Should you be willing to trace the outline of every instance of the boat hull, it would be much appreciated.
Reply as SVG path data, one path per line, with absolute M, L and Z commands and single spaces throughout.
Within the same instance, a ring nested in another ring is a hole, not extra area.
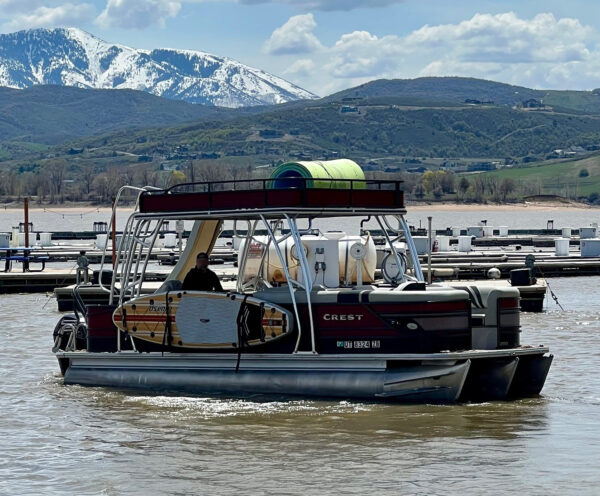
M 363 355 L 359 356 L 303 354 L 287 355 L 242 355 L 239 361 L 237 354 L 213 354 L 139 353 L 131 352 L 109 353 L 65 352 L 56 354 L 62 363 L 69 362 L 64 371 L 64 383 L 69 384 L 199 394 L 219 394 L 231 396 L 254 394 L 337 398 L 416 403 L 453 403 L 459 401 L 502 399 L 520 396 L 523 391 L 518 388 L 510 389 L 516 367 L 518 354 L 527 355 L 530 373 L 536 361 L 528 355 L 543 356 L 547 349 L 526 350 L 478 351 L 458 353 L 440 353 L 425 355 Z M 478 382 L 470 373 L 474 370 L 477 377 L 501 378 L 493 388 L 493 397 L 480 394 L 482 389 L 472 386 Z M 487 360 L 491 364 L 488 372 L 484 366 Z M 532 391 L 530 386 L 526 395 L 530 395 Z

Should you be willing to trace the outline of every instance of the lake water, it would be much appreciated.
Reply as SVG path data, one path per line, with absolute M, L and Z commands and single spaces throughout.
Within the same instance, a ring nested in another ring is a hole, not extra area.
M 555 357 L 542 397 L 518 401 L 450 406 L 420 405 L 408 406 L 345 401 L 325 401 L 285 398 L 267 400 L 256 398 L 233 399 L 155 395 L 63 385 L 52 350 L 51 332 L 60 317 L 54 300 L 45 295 L 0 295 L 2 321 L 0 359 L 0 495 L 99 495 L 280 494 L 303 495 L 342 494 L 512 494 L 518 491 L 530 495 L 563 494 L 596 495 L 600 480 L 600 277 L 550 279 L 550 285 L 565 310 L 548 301 L 546 313 L 522 315 L 523 342 L 549 345 Z M 505 226 L 545 227 L 548 211 L 504 214 Z M 575 226 L 597 221 L 597 211 L 571 212 L 563 221 Z M 465 213 L 460 226 L 472 225 L 490 210 Z M 459 213 L 439 212 L 440 228 L 455 224 Z M 70 225 L 72 230 L 88 229 L 86 216 Z M 62 223 L 42 225 L 33 218 L 41 230 L 53 230 Z M 15 221 L 0 214 L 4 226 Z M 552 212 L 556 228 L 558 215 Z
M 451 406 L 420 405 L 410 406 L 281 398 L 273 400 L 165 396 L 63 385 L 51 350 L 51 331 L 59 317 L 54 300 L 45 295 L 1 295 L 2 317 L 0 360 L 0 453 L 0 495 L 96 495 L 283 494 L 306 495 L 337 494 L 512 494 L 518 491 L 531 495 L 560 494 L 598 494 L 600 479 L 600 277 L 551 279 L 549 284 L 566 311 L 562 311 L 550 300 L 545 314 L 523 314 L 523 342 L 549 345 L 555 359 L 541 398 L 517 401 Z
M 444 229 L 448 227 L 459 227 L 463 229 L 470 226 L 477 226 L 482 220 L 486 220 L 489 226 L 506 226 L 512 229 L 546 229 L 548 220 L 553 220 L 555 229 L 566 227 L 577 228 L 595 223 L 600 224 L 600 208 L 563 208 L 532 206 L 521 206 L 497 207 L 491 206 L 446 206 L 445 207 L 427 206 L 408 207 L 407 221 L 410 225 L 427 227 L 427 217 L 432 216 L 433 229 Z M 105 208 L 55 209 L 31 209 L 29 217 L 34 226 L 34 231 L 92 231 L 94 222 L 108 222 L 110 218 L 110 210 Z M 0 209 L 0 232 L 10 232 L 12 227 L 24 221 L 22 211 L 13 209 L 5 210 Z M 121 231 L 131 210 L 120 210 L 117 216 L 117 228 Z M 352 230 L 349 223 L 342 221 L 341 228 Z M 326 224 L 328 228 L 340 227 L 338 222 Z

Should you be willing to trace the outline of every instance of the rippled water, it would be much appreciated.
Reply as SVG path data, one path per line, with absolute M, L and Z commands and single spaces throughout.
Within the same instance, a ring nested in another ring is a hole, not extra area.
M 157 396 L 104 389 L 63 385 L 51 349 L 51 332 L 59 317 L 55 302 L 44 295 L 1 295 L 2 315 L 0 362 L 0 494 L 15 495 L 232 494 L 515 494 L 597 494 L 600 483 L 600 296 L 600 277 L 551 279 L 549 284 L 565 309 L 564 313 L 551 300 L 546 313 L 523 315 L 523 341 L 549 345 L 555 357 L 542 398 L 517 401 L 451 406 L 403 406 L 344 401 L 323 401 L 280 398 L 276 400 Z

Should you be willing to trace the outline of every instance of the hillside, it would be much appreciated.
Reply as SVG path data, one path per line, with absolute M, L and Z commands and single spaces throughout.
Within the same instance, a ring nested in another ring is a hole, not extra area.
M 537 163 L 531 164 L 527 167 L 507 168 L 497 171 L 482 174 L 482 176 L 496 177 L 500 180 L 511 179 L 517 183 L 528 183 L 537 186 L 538 190 L 531 193 L 542 193 L 574 198 L 589 197 L 593 194 L 596 199 L 600 197 L 600 155 L 595 155 L 577 160 L 553 161 L 549 163 Z
M 354 158 L 371 172 L 418 172 L 443 170 L 447 174 L 511 165 L 497 173 L 500 181 L 506 178 L 516 181 L 520 195 L 567 192 L 566 196 L 592 198 L 597 169 L 591 162 L 587 177 L 563 166 L 566 157 L 587 157 L 600 150 L 600 116 L 565 108 L 581 104 L 582 98 L 577 92 L 555 94 L 564 106 L 559 112 L 548 109 L 525 109 L 509 105 L 460 103 L 460 84 L 483 90 L 487 82 L 442 77 L 441 86 L 449 81 L 457 87 L 453 103 L 435 98 L 451 98 L 440 90 L 431 97 L 424 93 L 408 96 L 384 81 L 373 82 L 366 97 L 348 97 L 346 92 L 319 100 L 240 109 L 207 108 L 153 97 L 142 93 L 108 90 L 85 90 L 57 87 L 38 87 L 25 90 L 0 90 L 0 130 L 9 129 L 14 140 L 0 142 L 0 196 L 14 197 L 25 192 L 63 198 L 64 191 L 57 187 L 55 169 L 63 171 L 70 198 L 94 198 L 106 203 L 119 185 L 131 181 L 162 186 L 183 180 L 216 179 L 268 173 L 268 167 L 289 159 L 324 159 L 342 156 Z M 404 174 L 407 186 L 416 198 L 423 194 L 422 174 Z M 477 193 L 462 192 L 463 197 L 482 201 L 486 195 L 497 196 L 495 187 L 483 195 L 482 183 Z M 424 190 L 427 196 L 452 193 L 455 183 L 451 182 L 440 188 Z M 488 95 L 509 94 L 508 85 L 491 84 Z M 548 168 L 530 169 L 525 166 L 544 161 Z M 39 144 L 44 136 L 46 143 L 59 142 L 52 146 Z M 475 188 L 476 176 L 469 183 Z M 431 78 L 418 84 L 432 83 Z
M 274 111 L 217 122 L 197 123 L 165 129 L 149 129 L 81 141 L 80 146 L 88 148 L 115 147 L 132 153 L 151 154 L 155 152 L 157 144 L 174 146 L 185 145 L 190 151 L 215 153 L 221 156 L 260 155 L 262 160 L 290 156 L 300 152 L 312 156 L 321 156 L 332 151 L 341 155 L 369 158 L 383 156 L 407 157 L 474 158 L 498 157 L 507 158 L 522 158 L 529 155 L 543 155 L 551 153 L 553 149 L 576 145 L 592 145 L 600 142 L 600 119 L 594 116 L 574 116 L 542 112 L 525 112 L 503 107 L 473 107 L 467 106 L 431 107 L 403 107 L 392 104 L 362 105 L 354 112 L 342 113 L 340 104 L 330 103 Z
M 590 91 L 574 91 L 538 90 L 491 81 L 472 78 L 452 77 L 425 77 L 416 79 L 402 80 L 375 80 L 356 87 L 341 91 L 325 98 L 326 101 L 340 101 L 344 99 L 357 99 L 390 98 L 390 97 L 442 103 L 465 103 L 467 100 L 492 103 L 501 106 L 520 106 L 525 101 L 533 99 L 550 106 L 557 107 L 553 110 L 570 111 L 581 113 L 600 114 L 600 96 Z
M 215 107 L 202 106 L 158 97 L 140 91 L 128 90 L 95 90 L 58 86 L 34 86 L 23 90 L 0 87 L 0 142 L 9 141 L 34 142 L 48 144 L 54 144 L 80 137 L 99 134 L 121 129 L 170 126 L 189 121 L 216 120 L 243 113 L 243 109 L 237 111 Z

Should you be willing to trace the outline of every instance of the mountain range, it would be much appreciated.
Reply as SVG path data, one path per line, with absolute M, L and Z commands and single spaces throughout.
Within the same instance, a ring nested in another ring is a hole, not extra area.
M 220 57 L 199 51 L 167 49 L 141 50 L 117 44 L 110 44 L 78 28 L 59 28 L 55 29 L 35 29 L 0 35 L 0 86 L 21 89 L 37 85 L 50 85 L 71 86 L 90 89 L 127 89 L 143 91 L 158 96 L 198 104 L 228 107 L 240 107 L 277 104 L 303 99 L 314 99 L 315 95 L 287 81 L 229 58 Z

